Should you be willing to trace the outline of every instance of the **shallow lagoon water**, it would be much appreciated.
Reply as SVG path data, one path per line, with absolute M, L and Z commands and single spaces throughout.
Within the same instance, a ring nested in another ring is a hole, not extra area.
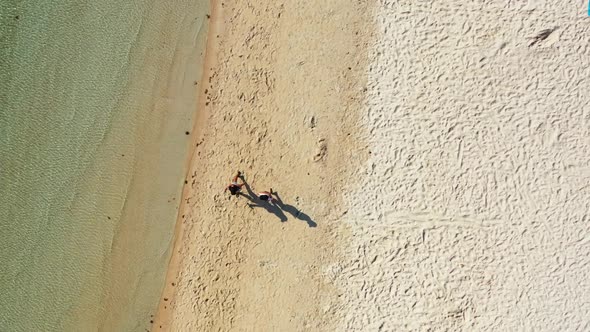
M 200 78 L 199 66 L 206 33 L 207 2 L 178 1 L 173 8 L 151 1 L 25 1 L 5 0 L 0 3 L 0 238 L 0 331 L 59 331 L 90 330 L 131 331 L 149 329 L 149 315 L 155 310 L 164 279 L 190 144 L 190 137 L 184 134 L 192 129 L 195 116 L 196 90 L 192 83 Z

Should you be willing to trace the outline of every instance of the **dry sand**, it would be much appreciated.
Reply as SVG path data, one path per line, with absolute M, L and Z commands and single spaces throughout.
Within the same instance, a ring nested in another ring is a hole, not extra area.
M 556 1 L 535 7 L 490 0 L 485 3 L 447 2 L 426 3 L 383 1 L 373 10 L 379 31 L 376 44 L 371 48 L 367 98 L 363 111 L 364 139 L 370 145 L 371 157 L 355 176 L 361 180 L 356 191 L 345 193 L 350 210 L 346 221 L 352 226 L 352 245 L 348 247 L 348 258 L 329 268 L 344 295 L 342 310 L 337 310 L 343 330 L 526 331 L 586 330 L 590 329 L 590 235 L 588 231 L 590 192 L 590 98 L 587 89 L 590 85 L 589 19 L 584 17 L 584 7 Z M 541 30 L 558 28 L 543 41 L 533 42 Z
M 154 330 L 178 331 L 350 331 L 471 331 L 588 330 L 590 326 L 590 244 L 589 221 L 590 179 L 590 70 L 589 23 L 582 3 L 570 4 L 556 1 L 523 5 L 500 1 L 424 3 L 384 0 L 377 2 L 339 1 L 286 3 L 267 1 L 216 4 L 208 65 L 202 97 L 205 108 L 185 199 L 173 262 Z M 283 211 L 248 208 L 246 198 L 230 198 L 222 192 L 233 172 L 242 170 L 255 190 L 276 189 L 285 203 Z M 296 208 L 305 214 L 298 219 L 290 213 Z
M 283 4 L 269 1 L 264 3 L 213 4 L 212 21 L 202 99 L 204 110 L 192 167 L 187 178 L 190 188 L 186 193 L 175 254 L 154 327 L 172 331 L 243 330 L 271 330 L 326 329 L 332 322 L 328 310 L 337 299 L 337 289 L 323 277 L 322 266 L 336 261 L 342 240 L 336 217 L 342 214 L 342 191 L 355 159 L 359 167 L 362 156 L 357 155 L 358 130 L 355 125 L 361 101 L 366 59 L 368 10 L 365 5 L 353 1 L 319 4 L 314 1 Z M 222 191 L 236 170 L 244 171 L 247 181 L 255 191 L 274 189 L 283 201 L 283 209 L 248 208 L 248 199 L 231 197 Z

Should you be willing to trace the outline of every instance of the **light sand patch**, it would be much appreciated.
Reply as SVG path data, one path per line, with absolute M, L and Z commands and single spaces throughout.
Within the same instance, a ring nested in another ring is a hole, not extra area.
M 344 304 L 335 313 L 343 323 L 338 330 L 386 331 L 585 330 L 590 327 L 590 246 L 588 242 L 590 159 L 590 98 L 586 88 L 590 85 L 590 49 L 588 45 L 588 21 L 579 5 L 556 1 L 537 2 L 534 9 L 512 2 L 447 2 L 381 1 L 373 13 L 381 34 L 371 53 L 367 100 L 363 116 L 371 158 L 355 176 L 362 179 L 355 191 L 344 193 L 349 204 L 347 221 L 352 227 L 347 259 L 324 269 L 339 285 Z M 560 27 L 548 34 L 545 30 Z

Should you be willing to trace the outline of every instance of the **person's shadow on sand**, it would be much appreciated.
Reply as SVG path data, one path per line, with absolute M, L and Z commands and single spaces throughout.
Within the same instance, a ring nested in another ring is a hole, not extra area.
M 239 193 L 252 203 L 247 203 L 250 208 L 260 207 L 265 209 L 269 212 L 277 216 L 282 222 L 286 222 L 288 219 L 284 212 L 286 212 L 290 214 L 294 217 L 301 220 L 306 221 L 309 227 L 317 227 L 317 223 L 316 223 L 306 214 L 302 212 L 292 205 L 286 204 L 283 202 L 278 193 L 274 192 L 272 193 L 276 198 L 275 202 L 276 203 L 272 204 L 266 201 L 261 201 L 256 194 L 252 190 L 248 183 L 242 178 L 242 180 L 247 191 L 247 194 Z
M 317 227 L 317 223 L 316 223 L 306 214 L 302 212 L 294 206 L 287 204 L 284 203 L 277 192 L 273 192 L 273 193 L 276 198 L 276 202 L 278 206 L 279 206 L 281 210 L 290 214 L 296 218 L 304 221 L 307 222 L 308 226 L 311 227 Z
M 279 207 L 266 201 L 260 200 L 256 194 L 252 190 L 248 183 L 242 178 L 244 182 L 244 186 L 249 194 L 239 193 L 248 199 L 252 203 L 247 203 L 250 208 L 260 207 L 265 209 L 269 212 L 277 216 L 282 222 L 286 222 L 288 219 L 287 217 Z

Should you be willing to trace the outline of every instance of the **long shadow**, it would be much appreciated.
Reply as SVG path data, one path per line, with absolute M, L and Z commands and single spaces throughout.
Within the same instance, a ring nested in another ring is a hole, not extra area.
M 250 208 L 260 207 L 267 210 L 267 212 L 271 213 L 278 217 L 282 222 L 287 222 L 288 218 L 278 206 L 268 203 L 270 202 L 260 200 L 256 194 L 252 190 L 248 183 L 242 178 L 244 182 L 244 186 L 247 190 L 247 194 L 241 193 L 239 194 L 247 199 L 252 203 L 247 203 Z
M 317 227 L 317 223 L 311 219 L 308 215 L 302 212 L 294 206 L 287 204 L 284 203 L 277 192 L 273 192 L 273 193 L 276 198 L 276 202 L 280 209 L 290 214 L 296 218 L 301 220 L 306 221 L 309 227 Z

